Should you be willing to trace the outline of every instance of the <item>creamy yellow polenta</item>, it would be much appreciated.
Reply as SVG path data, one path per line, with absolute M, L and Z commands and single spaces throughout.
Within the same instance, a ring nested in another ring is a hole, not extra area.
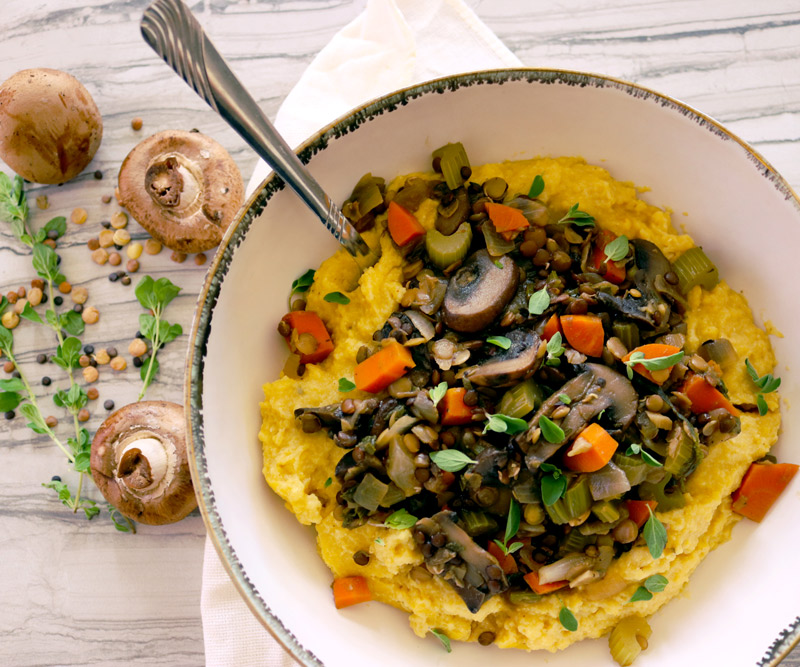
M 265 479 L 302 523 L 316 526 L 319 551 L 335 576 L 365 575 L 375 598 L 410 612 L 411 627 L 420 637 L 435 627 L 454 640 L 475 641 L 484 630 L 493 632 L 500 647 L 559 650 L 580 639 L 601 636 L 628 614 L 650 615 L 680 592 L 703 557 L 712 549 L 728 539 L 738 516 L 732 513 L 730 497 L 751 462 L 765 454 L 777 438 L 780 422 L 777 394 L 766 395 L 770 411 L 765 417 L 743 414 L 740 435 L 713 447 L 688 482 L 686 507 L 658 515 L 668 530 L 668 544 L 661 558 L 653 560 L 646 546 L 636 546 L 613 563 L 605 579 L 585 588 L 544 597 L 535 603 L 512 605 L 502 596 L 492 597 L 473 615 L 449 584 L 436 578 L 411 576 L 412 569 L 424 561 L 407 530 L 398 531 L 368 526 L 346 530 L 333 516 L 338 487 L 333 470 L 342 453 L 324 431 L 305 435 L 293 417 L 294 408 L 339 403 L 338 378 L 352 378 L 357 351 L 396 309 L 404 290 L 401 281 L 402 260 L 381 223 L 367 235 L 368 242 L 382 244 L 382 259 L 359 278 L 353 260 L 342 249 L 320 266 L 307 298 L 308 308 L 318 313 L 327 324 L 336 348 L 322 364 L 308 366 L 302 380 L 285 377 L 265 385 L 260 438 L 263 445 Z M 509 192 L 526 192 L 536 174 L 542 174 L 547 186 L 540 198 L 559 218 L 575 201 L 603 227 L 632 238 L 645 238 L 657 244 L 671 261 L 695 244 L 689 236 L 675 232 L 668 213 L 638 200 L 635 186 L 613 180 L 607 171 L 577 158 L 559 158 L 486 165 L 474 169 L 472 181 L 480 182 L 497 175 L 509 182 Z M 709 293 L 696 286 L 689 296 L 687 350 L 693 350 L 707 339 L 725 337 L 732 342 L 742 362 L 747 356 L 761 373 L 771 372 L 776 363 L 767 334 L 755 324 L 747 301 L 723 281 Z M 754 387 L 741 363 L 723 377 L 733 402 L 755 402 Z M 664 592 L 636 604 L 635 610 L 626 602 L 645 578 L 659 572 L 670 580 Z M 568 632 L 557 620 L 562 600 L 580 621 L 576 632 Z M 425 228 L 433 227 L 437 203 L 427 200 L 417 214 Z M 351 300 L 347 306 L 325 302 L 322 296 L 333 291 L 344 291 Z M 356 565 L 352 554 L 360 550 L 371 554 L 367 566 Z M 401 177 L 389 185 L 389 192 L 398 189 L 406 179 Z

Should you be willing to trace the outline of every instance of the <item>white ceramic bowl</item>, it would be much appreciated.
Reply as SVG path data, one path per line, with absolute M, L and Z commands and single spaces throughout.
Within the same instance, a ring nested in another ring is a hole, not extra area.
M 410 88 L 368 104 L 307 141 L 298 152 L 329 194 L 341 203 L 359 177 L 367 171 L 387 177 L 428 167 L 430 151 L 449 141 L 463 141 L 473 164 L 536 156 L 579 155 L 608 169 L 615 178 L 651 188 L 643 196 L 649 203 L 673 209 L 675 226 L 684 227 L 708 252 L 729 284 L 745 293 L 758 319 L 769 318 L 787 337 L 773 340 L 783 381 L 784 429 L 775 452 L 780 460 L 800 462 L 800 428 L 789 407 L 800 402 L 796 372 L 800 365 L 796 287 L 797 251 L 800 246 L 800 204 L 788 186 L 755 151 L 709 118 L 676 101 L 634 85 L 598 76 L 559 71 L 511 70 L 462 75 Z M 375 602 L 337 612 L 331 602 L 330 574 L 316 552 L 313 531 L 300 525 L 264 483 L 259 440 L 261 384 L 277 377 L 288 353 L 275 327 L 286 308 L 286 294 L 292 280 L 333 253 L 337 244 L 295 195 L 271 177 L 249 201 L 240 222 L 229 231 L 209 273 L 194 322 L 186 386 L 195 480 L 208 530 L 236 585 L 258 618 L 303 664 L 404 666 L 454 663 L 467 667 L 501 659 L 507 667 L 539 665 L 612 665 L 605 639 L 581 643 L 555 655 L 457 644 L 449 657 L 433 636 L 421 641 L 410 631 L 405 613 Z M 654 616 L 652 644 L 637 665 L 774 665 L 800 637 L 800 583 L 794 560 L 800 549 L 800 479 L 796 479 L 761 525 L 742 520 L 731 541 L 710 554 L 694 574 L 684 594 Z

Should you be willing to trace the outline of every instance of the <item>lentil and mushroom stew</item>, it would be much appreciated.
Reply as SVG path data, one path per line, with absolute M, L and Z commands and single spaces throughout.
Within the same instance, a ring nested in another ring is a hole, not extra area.
M 772 351 L 765 333 L 755 325 L 744 298 L 720 282 L 715 266 L 688 236 L 675 234 L 667 214 L 638 200 L 633 187 L 576 158 L 542 159 L 472 168 L 462 144 L 448 144 L 433 153 L 433 172 L 401 177 L 390 183 L 366 173 L 343 209 L 369 240 L 383 245 L 383 259 L 359 279 L 341 252 L 294 283 L 292 309 L 278 326 L 293 352 L 281 379 L 265 387 L 263 440 L 266 478 L 303 523 L 316 524 L 321 552 L 334 573 L 336 607 L 377 598 L 410 611 L 415 632 L 502 646 L 555 649 L 617 628 L 610 638 L 612 654 L 620 664 L 631 664 L 650 633 L 644 618 L 677 593 L 706 551 L 728 538 L 735 519 L 729 500 L 751 465 L 792 474 L 764 457 L 776 438 L 779 421 Z

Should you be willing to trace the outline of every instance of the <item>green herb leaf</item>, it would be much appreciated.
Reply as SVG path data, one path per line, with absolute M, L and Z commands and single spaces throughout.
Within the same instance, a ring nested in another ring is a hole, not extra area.
M 141 306 L 146 309 L 155 310 L 156 306 L 156 300 L 154 292 L 154 279 L 149 276 L 144 276 L 137 284 L 134 290 L 135 295 Z
M 45 434 L 50 432 L 50 430 L 47 426 L 41 413 L 30 403 L 25 403 L 20 406 L 20 411 L 28 420 L 27 427 L 39 434 Z
M 578 628 L 578 622 L 574 614 L 565 606 L 562 607 L 559 613 L 559 620 L 563 627 L 569 631 L 574 633 Z
M 539 173 L 535 177 L 529 190 L 528 197 L 534 199 L 538 197 L 543 191 L 545 187 L 545 182 L 543 178 Z
M 107 508 L 111 519 L 116 529 L 121 532 L 136 532 L 133 523 L 126 517 L 119 512 L 114 506 L 107 502 Z
M 604 250 L 606 261 L 621 261 L 627 256 L 629 249 L 629 243 L 628 239 L 625 235 L 621 235 L 606 245 Z
M 379 537 L 374 540 L 376 544 L 378 544 L 382 546 L 386 544 L 385 543 L 383 539 Z
M 41 317 L 33 308 L 29 302 L 27 302 L 24 307 L 20 315 L 21 318 L 40 324 L 45 324 Z
M 59 283 L 63 281 L 58 279 L 63 277 L 59 274 L 58 267 L 58 257 L 53 249 L 42 243 L 34 243 L 33 248 L 32 262 L 34 268 L 39 276 L 44 279 L 54 283 Z
M 497 268 L 502 270 L 503 268 L 502 262 L 499 260 L 494 260 L 494 264 Z
M 30 246 L 32 242 L 26 231 L 25 224 L 28 217 L 29 211 L 26 197 L 24 191 L 22 178 L 16 174 L 12 180 L 4 173 L 0 172 L 0 219 L 10 223 L 12 231 L 15 237 Z
M 642 450 L 641 445 L 633 443 L 629 446 L 626 451 L 626 456 L 634 456 L 639 454 Z
M 53 362 L 62 368 L 67 369 L 73 369 L 78 366 L 81 350 L 81 344 L 80 340 L 74 337 L 69 337 L 64 340 L 62 345 L 58 346 L 55 354 L 52 358 Z
M 507 518 L 507 522 L 504 537 L 504 547 L 517 534 L 520 525 L 521 513 L 519 504 L 512 498 L 510 502 L 509 511 Z
M 509 555 L 515 553 L 521 549 L 524 545 L 524 543 L 522 542 L 514 542 L 509 548 L 508 546 L 507 553 Z
M 558 396 L 559 400 L 565 405 L 570 405 L 572 401 L 568 395 L 564 393 L 560 393 Z
M 139 330 L 145 338 L 151 341 L 155 338 L 156 318 L 152 315 L 144 313 L 139 315 Z
M 311 268 L 291 283 L 291 287 L 290 296 L 299 293 L 304 293 L 310 288 L 314 281 L 315 271 Z
M 487 414 L 487 420 L 483 432 L 484 434 L 490 431 L 501 433 L 506 433 L 509 435 L 514 435 L 527 429 L 528 425 L 526 421 L 522 419 L 510 417 L 506 415 L 498 413 L 499 414 Z
M 439 640 L 447 652 L 451 653 L 452 651 L 450 639 L 441 630 L 435 629 L 428 630 Z
M 0 412 L 7 412 L 16 409 L 23 399 L 23 398 L 19 393 L 8 391 L 0 392 Z
M 763 394 L 759 393 L 756 398 L 756 402 L 758 410 L 760 416 L 765 416 L 768 412 L 768 406 L 764 398 Z
M 777 390 L 781 384 L 781 379 L 773 377 L 770 373 L 760 377 L 755 369 L 749 361 L 749 358 L 746 358 L 745 363 L 747 371 L 751 378 L 758 388 L 763 394 L 771 393 Z
M 43 232 L 46 239 L 48 232 L 54 231 L 58 234 L 57 238 L 62 237 L 66 232 L 66 218 L 63 216 L 59 216 L 49 220 L 41 230 Z
M 10 330 L 6 329 L 4 326 L 0 325 L 0 349 L 5 353 L 13 351 L 13 335 Z
M 21 379 L 17 378 L 9 378 L 0 380 L 0 391 L 16 392 L 20 392 L 25 391 L 25 386 Z
M 387 517 L 384 525 L 389 528 L 397 530 L 402 530 L 410 528 L 415 525 L 418 520 L 415 516 L 411 515 L 406 509 L 401 509 L 394 512 Z
M 329 477 L 325 480 L 323 487 L 326 488 L 330 487 L 332 483 L 332 479 L 333 478 Z
M 437 406 L 440 400 L 442 400 L 447 392 L 448 386 L 447 382 L 440 382 L 437 386 L 429 390 L 429 395 L 434 405 Z
M 641 457 L 644 463 L 652 467 L 661 467 L 664 465 L 656 459 L 650 454 L 646 451 L 642 450 Z
M 544 475 L 541 479 L 540 483 L 542 500 L 548 506 L 552 505 L 556 502 L 566 493 L 567 485 L 567 479 L 563 475 L 556 477 L 553 475 Z
M 339 304 L 346 305 L 350 303 L 350 298 L 340 292 L 336 291 L 327 294 L 323 297 L 326 302 L 336 303 Z
M 683 351 L 680 351 L 671 355 L 664 356 L 647 359 L 641 351 L 634 351 L 628 360 L 623 363 L 627 366 L 627 373 L 630 380 L 633 376 L 633 367 L 640 363 L 646 370 L 651 371 L 662 370 L 673 366 L 681 361 L 685 355 Z
M 547 358 L 546 365 L 554 366 L 558 366 L 560 363 L 559 357 L 563 355 L 565 351 L 565 349 L 562 344 L 562 336 L 560 332 L 556 332 L 549 340 L 546 345 Z
M 173 299 L 177 297 L 181 290 L 181 288 L 175 285 L 167 278 L 160 278 L 153 284 L 153 292 L 158 306 L 162 309 L 166 307 Z
M 547 441 L 554 444 L 562 442 L 565 438 L 565 434 L 562 428 L 556 424 L 543 414 L 539 419 L 538 425 L 541 430 L 542 434 Z
M 162 345 L 170 342 L 182 334 L 183 332 L 182 328 L 180 324 L 171 324 L 162 319 L 160 323 L 160 340 Z
M 511 341 L 508 337 L 497 335 L 495 336 L 491 336 L 486 339 L 487 343 L 495 345 L 507 351 L 511 346 Z
M 343 377 L 338 380 L 338 390 L 341 392 L 346 393 L 354 390 L 356 387 L 355 383 L 346 378 Z
M 83 334 L 85 330 L 85 323 L 79 313 L 70 310 L 61 314 L 58 319 L 59 326 L 73 336 L 79 336 Z
M 148 370 L 149 365 L 150 367 L 150 358 L 147 359 L 149 360 L 145 360 L 140 370 L 140 376 L 143 381 L 147 382 Z M 150 378 L 151 380 L 157 375 L 160 368 L 160 364 L 157 358 L 153 358 L 152 361 L 152 370 L 150 374 Z
M 550 305 L 551 299 L 546 287 L 545 287 L 533 293 L 530 298 L 528 304 L 528 310 L 531 315 L 540 315 L 544 313 Z
M 540 465 L 540 470 L 545 473 L 551 473 L 556 480 L 563 475 L 563 471 L 555 465 L 545 462 Z
M 639 586 L 632 596 L 628 602 L 645 601 L 651 600 L 653 596 L 652 593 L 642 586 Z
M 587 213 L 579 210 L 579 204 L 575 203 L 561 219 L 557 221 L 557 224 L 569 223 L 573 223 L 581 227 L 595 227 L 595 221 L 594 217 Z
M 645 580 L 644 586 L 648 591 L 653 593 L 662 592 L 666 587 L 669 582 L 667 578 L 660 574 L 656 574 L 649 577 Z
M 648 505 L 650 516 L 644 526 L 643 533 L 646 542 L 651 555 L 654 559 L 658 559 L 662 554 L 667 542 L 667 532 L 665 527 L 656 517 Z
M 453 449 L 435 451 L 430 454 L 430 459 L 441 469 L 450 472 L 457 472 L 470 464 L 477 463 L 472 459 L 461 451 Z

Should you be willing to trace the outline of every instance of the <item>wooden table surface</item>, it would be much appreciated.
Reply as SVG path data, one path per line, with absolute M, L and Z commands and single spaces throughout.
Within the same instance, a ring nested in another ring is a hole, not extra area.
M 72 482 L 64 456 L 46 438 L 30 432 L 19 416 L 0 425 L 0 665 L 199 665 L 205 663 L 199 609 L 204 527 L 197 513 L 177 524 L 160 528 L 140 526 L 137 536 L 117 533 L 105 513 L 90 522 L 67 511 L 41 483 L 58 474 Z M 760 151 L 796 190 L 800 190 L 800 6 L 796 0 L 556 0 L 547 4 L 526 0 L 466 0 L 468 4 L 527 66 L 588 70 L 627 79 L 678 98 L 721 121 Z M 46 194 L 51 207 L 44 212 L 31 205 L 34 228 L 79 206 L 89 211 L 85 225 L 70 224 L 59 246 L 63 270 L 73 285 L 86 285 L 101 320 L 87 329 L 82 342 L 123 351 L 131 367 L 119 374 L 103 366 L 88 426 L 93 433 L 106 414 L 101 403 L 110 397 L 120 406 L 136 399 L 140 382 L 126 352 L 141 313 L 132 288 L 107 280 L 112 268 L 92 264 L 86 244 L 119 207 L 100 198 L 113 194 L 118 167 L 130 148 L 150 133 L 169 128 L 200 129 L 227 147 L 247 180 L 257 160 L 243 142 L 152 53 L 139 36 L 138 22 L 147 0 L 3 0 L 0 27 L 0 81 L 27 67 L 50 67 L 69 71 L 88 87 L 103 114 L 104 140 L 92 164 L 79 178 L 63 186 L 30 186 L 30 199 Z M 216 44 L 271 118 L 314 55 L 363 8 L 364 0 L 199 0 L 189 3 Z M 27 321 L 15 331 L 19 356 L 47 412 L 61 418 L 57 430 L 66 439 L 70 428 L 62 411 L 51 403 L 53 390 L 64 385 L 64 377 L 57 367 L 36 365 L 36 353 L 53 350 L 51 336 Z M 157 256 L 143 256 L 140 275 L 167 276 L 184 289 L 166 315 L 188 330 L 204 271 L 192 259 L 177 265 L 166 250 Z M 28 253 L 0 223 L 0 293 L 28 284 L 34 276 Z M 161 372 L 147 397 L 181 401 L 186 335 L 164 348 Z M 128 228 L 136 240 L 147 236 L 133 221 Z M 800 667 L 799 648 L 783 664 Z M 130 128 L 133 117 L 144 119 L 141 132 Z M 40 385 L 44 374 L 54 377 L 51 388 Z

